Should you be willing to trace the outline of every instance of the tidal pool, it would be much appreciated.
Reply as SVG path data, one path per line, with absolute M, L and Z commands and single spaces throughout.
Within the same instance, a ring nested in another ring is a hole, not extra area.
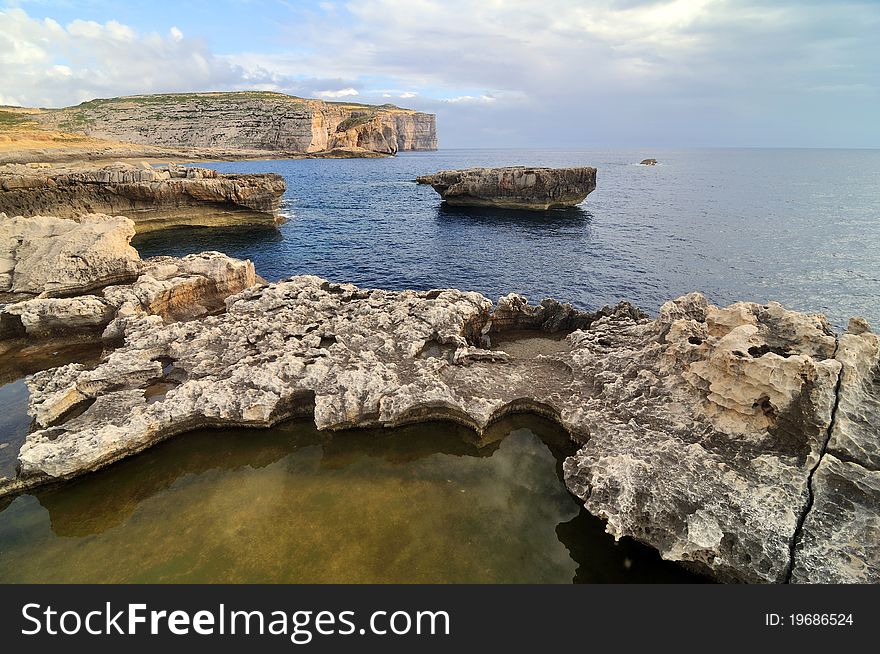
M 615 544 L 600 521 L 586 513 L 560 483 L 560 463 L 569 446 L 557 427 L 533 416 L 513 416 L 499 423 L 479 442 L 471 431 L 450 423 L 428 423 L 392 430 L 356 430 L 331 434 L 318 432 L 311 422 L 296 421 L 268 430 L 201 431 L 177 437 L 107 469 L 62 486 L 0 502 L 0 582 L 512 582 L 674 582 L 699 580 L 633 541 Z

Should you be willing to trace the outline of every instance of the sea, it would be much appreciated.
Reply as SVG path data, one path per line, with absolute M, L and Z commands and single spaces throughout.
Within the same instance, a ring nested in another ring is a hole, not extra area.
M 465 149 L 399 153 L 395 158 L 224 162 L 208 165 L 223 172 L 276 172 L 288 183 L 283 209 L 288 221 L 279 229 L 177 230 L 145 235 L 134 242 L 142 255 L 178 255 L 210 249 L 253 260 L 259 274 L 271 281 L 306 273 L 370 288 L 401 289 L 456 288 L 481 292 L 491 299 L 516 291 L 536 302 L 549 296 L 583 309 L 594 309 L 626 299 L 653 315 L 663 303 L 692 291 L 703 291 L 713 303 L 723 305 L 742 300 L 763 303 L 774 300 L 799 311 L 825 314 L 834 326 L 845 329 L 849 317 L 858 315 L 880 325 L 880 150 L 774 149 L 606 150 L 510 150 Z M 446 206 L 430 186 L 415 184 L 415 177 L 445 169 L 508 165 L 597 167 L 597 189 L 578 207 L 540 212 Z M 657 166 L 638 165 L 646 156 L 658 159 Z

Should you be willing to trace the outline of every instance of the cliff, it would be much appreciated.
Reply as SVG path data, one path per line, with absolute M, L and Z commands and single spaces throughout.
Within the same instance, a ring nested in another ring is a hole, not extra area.
M 389 105 L 370 105 L 321 101 L 268 92 L 236 92 L 151 95 L 92 100 L 73 107 L 31 113 L 28 117 L 48 128 L 90 137 L 151 146 L 302 153 L 314 153 L 344 149 L 392 155 L 401 150 L 434 150 L 437 146 L 435 116 Z
M 127 216 L 133 220 L 139 233 L 175 226 L 204 226 L 215 227 L 249 225 L 275 227 L 280 220 L 278 209 L 285 187 L 284 179 L 274 174 L 219 174 L 214 170 L 171 166 L 155 169 L 147 165 L 117 163 L 99 168 L 52 166 L 41 164 L 0 166 L 0 211 L 11 216 L 51 215 L 60 218 L 75 218 L 82 214 L 95 212 Z

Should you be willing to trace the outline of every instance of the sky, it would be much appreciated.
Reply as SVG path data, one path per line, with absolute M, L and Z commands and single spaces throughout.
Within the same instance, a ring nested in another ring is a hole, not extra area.
M 398 105 L 436 113 L 441 147 L 880 147 L 880 0 L 351 0 L 347 2 L 283 0 L 178 0 L 171 2 L 0 0 L 0 104 L 58 107 L 95 98 L 144 93 L 259 89 L 312 97 Z

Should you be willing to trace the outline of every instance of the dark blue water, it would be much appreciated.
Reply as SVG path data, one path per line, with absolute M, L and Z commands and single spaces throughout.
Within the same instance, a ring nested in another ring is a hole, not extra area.
M 494 299 L 513 290 L 536 300 L 551 296 L 588 309 L 626 299 L 653 313 L 665 301 L 694 290 L 704 291 L 715 303 L 777 300 L 794 309 L 824 313 L 839 327 L 855 314 L 880 324 L 880 150 L 816 150 L 708 149 L 670 151 L 447 150 L 429 153 L 405 153 L 390 159 L 260 161 L 210 164 L 222 172 L 278 172 L 287 179 L 285 210 L 291 219 L 278 230 L 178 230 L 139 237 L 134 243 L 144 256 L 216 249 L 255 261 L 258 272 L 270 281 L 305 272 L 364 286 L 394 289 L 451 287 L 482 292 Z M 580 207 L 543 213 L 445 207 L 431 187 L 413 184 L 415 176 L 455 167 L 518 165 L 592 165 L 598 168 L 598 187 Z M 653 167 L 635 165 L 648 155 L 658 157 L 660 165 Z

